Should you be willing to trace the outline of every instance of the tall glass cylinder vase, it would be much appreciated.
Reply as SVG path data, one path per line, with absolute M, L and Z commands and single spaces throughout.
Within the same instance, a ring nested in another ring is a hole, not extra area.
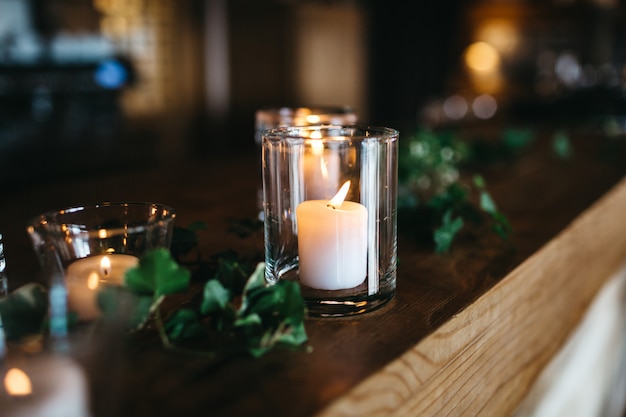
M 382 127 L 315 125 L 266 130 L 262 133 L 265 230 L 266 279 L 271 283 L 286 279 L 299 282 L 310 316 L 343 316 L 367 312 L 382 306 L 394 296 L 396 284 L 397 242 L 397 184 L 398 130 Z

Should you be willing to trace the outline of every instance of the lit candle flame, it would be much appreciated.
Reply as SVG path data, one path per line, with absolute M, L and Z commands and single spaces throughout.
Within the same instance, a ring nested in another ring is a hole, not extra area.
M 8 394 L 14 396 L 24 396 L 32 394 L 32 386 L 31 381 L 27 374 L 23 371 L 17 368 L 12 368 L 7 372 L 5 376 L 4 381 L 5 388 Z
M 101 270 L 103 275 L 106 277 L 109 275 L 111 268 L 111 262 L 108 256 L 104 256 L 101 260 L 100 265 Z
M 90 290 L 94 290 L 98 288 L 100 278 L 97 273 L 93 272 L 89 275 L 89 276 L 87 280 L 87 286 Z
M 346 197 L 350 187 L 351 181 L 347 180 L 342 186 L 335 196 L 327 203 L 327 206 L 333 208 L 341 207 Z

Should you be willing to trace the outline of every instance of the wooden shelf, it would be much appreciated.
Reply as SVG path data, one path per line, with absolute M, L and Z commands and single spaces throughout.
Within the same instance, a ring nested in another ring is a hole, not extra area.
M 626 260 L 626 222 L 623 213 L 626 206 L 626 179 L 619 184 L 554 238 L 479 298 L 413 347 L 330 406 L 321 414 L 327 416 L 366 416 L 417 415 L 421 416 L 466 415 L 504 416 L 511 415 L 545 365 L 556 352 L 579 321 L 598 290 Z
M 367 315 L 338 319 L 309 319 L 306 324 L 312 352 L 276 351 L 258 360 L 241 356 L 216 363 L 208 359 L 165 351 L 155 339 L 136 341 L 100 339 L 92 355 L 94 415 L 167 416 L 171 415 L 341 416 L 445 415 L 490 416 L 511 415 L 543 367 L 559 349 L 578 322 L 597 291 L 626 258 L 626 179 L 626 142 L 586 137 L 574 142 L 574 158 L 563 161 L 542 146 L 511 162 L 482 168 L 495 201 L 511 221 L 514 232 L 509 243 L 485 233 L 465 233 L 448 254 L 434 254 L 432 245 L 408 233 L 404 222 L 400 229 L 397 297 L 384 307 Z M 184 226 L 201 219 L 210 227 L 202 236 L 201 252 L 208 255 L 225 250 L 262 250 L 258 240 L 242 240 L 226 232 L 230 220 L 256 216 L 256 190 L 259 182 L 257 157 L 235 157 L 149 171 L 108 173 L 102 177 L 70 180 L 11 193 L 0 206 L 0 228 L 3 232 L 11 287 L 35 278 L 38 267 L 23 227 L 28 218 L 42 211 L 98 201 L 155 201 L 170 205 L 177 210 L 177 224 Z

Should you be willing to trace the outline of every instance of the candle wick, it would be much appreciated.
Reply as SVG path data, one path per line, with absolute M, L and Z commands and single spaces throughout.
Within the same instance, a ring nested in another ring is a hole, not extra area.
M 329 203 L 327 203 L 326 207 L 331 208 L 334 210 L 337 208 L 333 205 Z

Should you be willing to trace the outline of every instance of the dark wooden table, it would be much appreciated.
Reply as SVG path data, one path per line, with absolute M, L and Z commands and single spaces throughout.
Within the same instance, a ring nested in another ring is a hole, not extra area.
M 416 240 L 401 227 L 399 235 L 399 265 L 396 297 L 380 310 L 361 316 L 338 319 L 308 319 L 306 325 L 312 352 L 275 351 L 260 359 L 237 357 L 218 362 L 204 358 L 165 351 L 156 339 L 125 342 L 102 338 L 96 350 L 99 365 L 92 364 L 97 376 L 93 391 L 96 416 L 128 415 L 137 416 L 313 416 L 347 394 L 360 383 L 399 357 L 479 298 L 549 241 L 626 174 L 626 153 L 623 139 L 585 138 L 574 142 L 574 156 L 568 160 L 559 159 L 547 146 L 541 146 L 513 161 L 480 167 L 495 201 L 511 222 L 514 232 L 508 244 L 489 234 L 466 234 L 455 243 L 450 253 L 437 256 L 429 243 Z M 39 268 L 24 228 L 30 217 L 47 210 L 102 201 L 154 201 L 172 206 L 177 212 L 177 224 L 183 226 L 197 220 L 205 221 L 210 228 L 201 234 L 201 250 L 206 256 L 229 249 L 237 251 L 262 251 L 262 236 L 243 239 L 227 232 L 230 220 L 256 217 L 256 194 L 260 179 L 256 156 L 243 155 L 172 166 L 107 171 L 99 175 L 77 176 L 12 191 L 0 201 L 0 229 L 3 233 L 11 288 L 38 278 Z

